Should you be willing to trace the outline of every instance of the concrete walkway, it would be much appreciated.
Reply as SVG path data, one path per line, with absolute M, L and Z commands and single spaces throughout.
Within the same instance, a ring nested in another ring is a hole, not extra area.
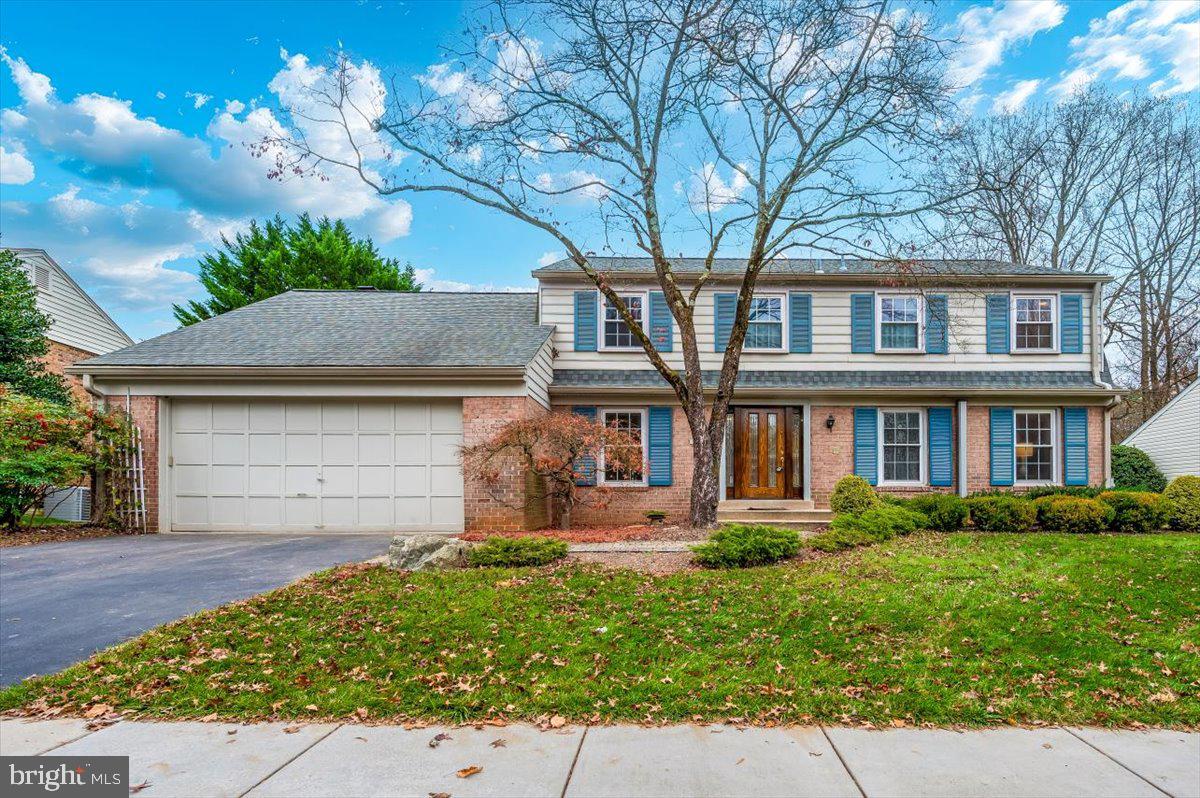
M 717 726 L 633 727 L 569 727 L 545 732 L 529 726 L 402 729 L 394 726 L 122 722 L 90 733 L 82 721 L 0 719 L 0 754 L 67 756 L 130 755 L 131 785 L 143 785 L 140 796 L 419 796 L 544 796 L 560 798 L 595 796 L 1012 796 L 1143 796 L 1200 797 L 1200 734 L 1169 731 L 1111 731 L 1059 728 L 970 731 L 895 729 L 883 731 L 814 727 L 766 729 Z

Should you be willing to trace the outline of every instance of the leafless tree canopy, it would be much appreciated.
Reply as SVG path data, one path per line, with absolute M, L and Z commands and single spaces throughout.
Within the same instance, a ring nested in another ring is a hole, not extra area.
M 983 191 L 960 194 L 943 208 L 943 245 L 957 253 L 1115 276 L 1103 301 L 1106 349 L 1118 379 L 1136 392 L 1117 417 L 1119 438 L 1153 414 L 1196 375 L 1197 340 L 1200 333 L 1200 137 L 1193 107 L 1175 100 L 1119 97 L 1095 88 L 1058 105 L 981 119 L 964 130 L 940 164 L 937 179 L 949 185 L 986 187 Z
M 799 246 L 839 253 L 896 254 L 884 224 L 939 204 L 945 199 L 941 187 L 921 178 L 946 133 L 945 59 L 923 16 L 881 0 L 501 0 L 486 7 L 473 21 L 462 48 L 418 78 L 395 77 L 385 91 L 364 89 L 363 74 L 345 54 L 338 57 L 303 108 L 291 108 L 294 127 L 272 142 L 279 177 L 349 167 L 383 195 L 437 191 L 454 194 L 540 229 L 555 239 L 626 320 L 651 362 L 676 393 L 690 424 L 694 454 L 692 523 L 712 524 L 717 497 L 717 459 L 725 416 L 738 369 L 753 287 L 764 265 Z M 692 313 L 709 273 L 685 280 L 674 273 L 670 257 L 685 248 L 714 257 L 725 248 L 747 257 L 732 335 L 716 389 L 703 386 Z M 681 333 L 683 371 L 666 362 L 590 258 L 599 251 L 649 256 Z

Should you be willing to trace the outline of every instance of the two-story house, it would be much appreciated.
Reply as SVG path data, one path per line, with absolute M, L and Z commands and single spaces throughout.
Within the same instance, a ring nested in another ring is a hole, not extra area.
M 36 306 L 51 319 L 51 326 L 46 335 L 47 348 L 46 367 L 52 373 L 65 374 L 66 368 L 79 361 L 131 345 L 133 341 L 111 318 L 45 250 L 34 248 L 6 248 L 14 252 L 27 270 L 30 280 L 37 290 Z M 88 401 L 77 376 L 67 376 L 71 389 L 80 401 Z
M 643 467 L 629 472 L 607 467 L 602 452 L 588 478 L 620 493 L 604 510 L 576 512 L 580 523 L 638 522 L 650 508 L 685 519 L 691 470 L 690 433 L 674 396 L 617 315 L 573 264 L 564 261 L 535 270 L 537 294 L 392 293 L 372 291 L 293 291 L 74 367 L 101 393 L 135 397 L 135 414 L 151 441 L 152 513 L 161 529 L 274 531 L 532 528 L 544 520 L 519 469 L 513 467 L 501 489 L 463 482 L 456 448 L 486 438 L 508 420 L 555 411 L 579 413 L 627 430 L 642 443 Z M 1110 408 L 1117 394 L 1104 370 L 1097 307 L 1105 277 L 991 262 L 919 262 L 896 272 L 873 262 L 778 260 L 759 278 L 721 463 L 725 500 L 811 500 L 822 506 L 839 477 L 856 472 L 887 492 L 970 491 L 1049 484 L 1096 485 L 1107 480 Z M 682 368 L 680 337 L 645 258 L 594 258 L 669 362 Z M 706 382 L 714 381 L 729 337 L 743 262 L 721 259 L 699 296 L 695 317 Z M 699 271 L 699 260 L 675 264 L 681 282 Z

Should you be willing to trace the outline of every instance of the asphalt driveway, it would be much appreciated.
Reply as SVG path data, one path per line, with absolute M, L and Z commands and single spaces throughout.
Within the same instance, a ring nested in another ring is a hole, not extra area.
M 51 673 L 152 628 L 196 612 L 283 586 L 304 576 L 341 563 L 366 560 L 387 552 L 388 535 L 170 535 L 108 538 L 0 549 L 0 685 L 7 685 L 36 674 Z

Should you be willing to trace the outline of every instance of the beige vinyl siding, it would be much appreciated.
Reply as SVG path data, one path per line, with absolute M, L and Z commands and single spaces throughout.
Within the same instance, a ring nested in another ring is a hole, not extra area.
M 43 253 L 32 251 L 17 251 L 21 260 L 30 266 L 35 263 L 43 265 L 49 269 L 50 285 L 48 290 L 39 290 L 37 302 L 39 308 L 53 320 L 47 338 L 95 354 L 104 354 L 130 345 L 134 342 L 118 327 L 107 316 L 57 264 Z
M 985 294 L 993 291 L 927 288 L 924 293 L 949 295 L 949 354 L 851 354 L 850 294 L 871 292 L 871 288 L 815 287 L 794 288 L 767 284 L 759 287 L 759 294 L 801 290 L 812 294 L 813 354 L 765 353 L 745 353 L 742 358 L 742 368 L 782 370 L 824 370 L 912 368 L 926 370 L 974 370 L 996 366 L 1013 369 L 1068 371 L 1091 370 L 1091 291 L 1073 289 L 1061 293 L 1082 293 L 1084 350 L 1081 354 L 994 355 L 986 353 L 985 328 Z M 541 292 L 542 323 L 556 326 L 552 339 L 559 355 L 553 361 L 556 368 L 642 369 L 651 367 L 643 354 L 636 352 L 574 352 L 574 285 L 543 285 Z M 722 355 L 714 351 L 713 293 L 730 289 L 704 290 L 696 308 L 696 331 L 703 368 L 719 369 Z M 663 354 L 668 363 L 682 368 L 681 346 L 677 327 L 673 352 Z M 627 284 L 631 290 L 648 289 L 648 285 Z
M 546 408 L 550 408 L 549 391 L 549 386 L 553 378 L 553 335 L 545 343 L 527 366 L 525 379 L 529 396 Z
M 1127 438 L 1123 443 L 1144 450 L 1169 480 L 1182 475 L 1200 475 L 1200 381 L 1196 381 L 1187 387 L 1170 403 Z

